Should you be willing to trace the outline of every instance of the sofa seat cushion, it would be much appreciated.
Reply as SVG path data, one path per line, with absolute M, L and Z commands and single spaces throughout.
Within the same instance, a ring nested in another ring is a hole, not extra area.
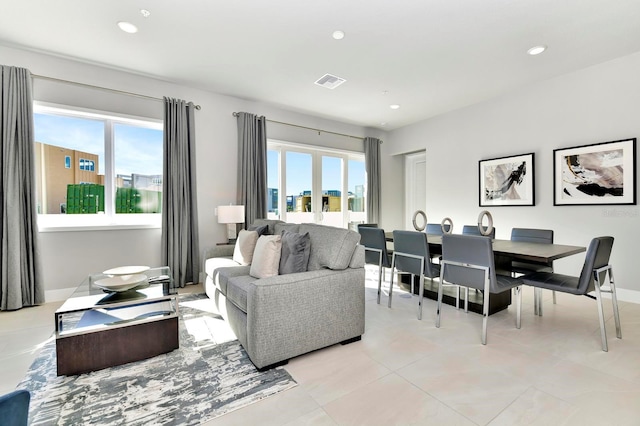
M 227 300 L 231 302 L 243 312 L 247 314 L 247 293 L 248 289 L 256 280 L 256 278 L 248 275 L 229 277 L 227 284 Z
M 235 266 L 218 267 L 214 272 L 214 275 L 211 276 L 214 284 L 224 295 L 228 297 L 228 284 L 229 280 L 235 277 L 240 276 L 245 276 L 249 275 L 250 265 L 237 265 Z
M 205 274 L 213 278 L 215 274 L 216 269 L 222 267 L 226 267 L 241 266 L 230 257 L 212 257 L 214 258 L 209 258 L 205 260 Z

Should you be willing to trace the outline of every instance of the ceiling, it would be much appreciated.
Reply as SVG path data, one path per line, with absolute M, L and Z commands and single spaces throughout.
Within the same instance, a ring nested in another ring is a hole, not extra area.
M 546 79 L 640 51 L 640 0 L 307 0 L 120 0 L 98 1 L 76 0 L 0 0 L 0 45 L 25 48 L 130 71 L 197 88 L 368 127 L 390 130 L 469 105 Z M 347 80 L 332 91 L 313 83 L 327 72 Z M 140 28 L 136 34 L 123 33 L 115 24 L 127 20 Z M 546 52 L 537 56 L 527 55 L 528 48 L 541 44 L 549 46 Z M 344 40 L 332 39 L 335 29 L 345 32 Z M 152 12 L 148 19 L 141 15 L 140 8 Z M 401 106 L 395 111 L 388 107 L 393 103 Z

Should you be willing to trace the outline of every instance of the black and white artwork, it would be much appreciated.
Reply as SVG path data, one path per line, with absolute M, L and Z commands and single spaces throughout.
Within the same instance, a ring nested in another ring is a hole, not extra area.
M 535 206 L 534 175 L 534 153 L 519 155 L 479 161 L 479 206 Z
M 603 205 L 636 204 L 636 173 L 635 169 L 636 155 L 635 151 L 636 139 L 629 139 L 554 150 L 554 205 Z

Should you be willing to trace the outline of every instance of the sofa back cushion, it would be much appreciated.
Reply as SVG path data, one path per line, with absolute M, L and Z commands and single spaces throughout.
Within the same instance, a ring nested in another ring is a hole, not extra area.
M 262 226 L 267 225 L 267 231 L 260 235 L 280 235 L 275 229 L 275 225 L 279 223 L 284 223 L 283 221 L 272 219 L 255 219 L 253 223 L 248 228 L 257 228 Z
M 278 275 L 281 253 L 282 244 L 280 235 L 265 235 L 260 237 L 259 236 L 253 255 L 250 271 L 250 275 L 257 278 L 266 278 Z
M 360 234 L 347 229 L 315 224 L 300 224 L 299 229 L 299 233 L 309 233 L 311 247 L 309 261 L 307 270 L 315 270 L 326 268 L 336 270 L 343 270 L 349 267 L 355 247 L 360 242 Z
M 285 230 L 282 231 L 282 249 L 279 267 L 279 275 L 303 272 L 307 271 L 310 253 L 310 239 L 308 233 L 302 234 Z
M 234 250 L 233 259 L 236 262 L 242 265 L 247 265 L 252 263 L 252 259 L 254 251 L 258 238 L 258 233 L 255 231 L 251 231 L 241 230 L 238 235 L 238 236 Z
M 298 233 L 299 231 L 299 224 L 281 222 L 283 223 L 279 223 L 275 224 L 274 228 L 276 236 L 277 235 L 281 235 L 284 229 L 290 232 Z

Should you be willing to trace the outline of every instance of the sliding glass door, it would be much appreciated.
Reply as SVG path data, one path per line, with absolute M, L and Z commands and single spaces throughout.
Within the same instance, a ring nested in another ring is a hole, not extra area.
M 363 154 L 269 141 L 267 157 L 268 193 L 268 217 L 294 223 L 318 223 L 345 228 L 350 222 L 362 222 L 366 219 L 365 206 L 365 171 Z

